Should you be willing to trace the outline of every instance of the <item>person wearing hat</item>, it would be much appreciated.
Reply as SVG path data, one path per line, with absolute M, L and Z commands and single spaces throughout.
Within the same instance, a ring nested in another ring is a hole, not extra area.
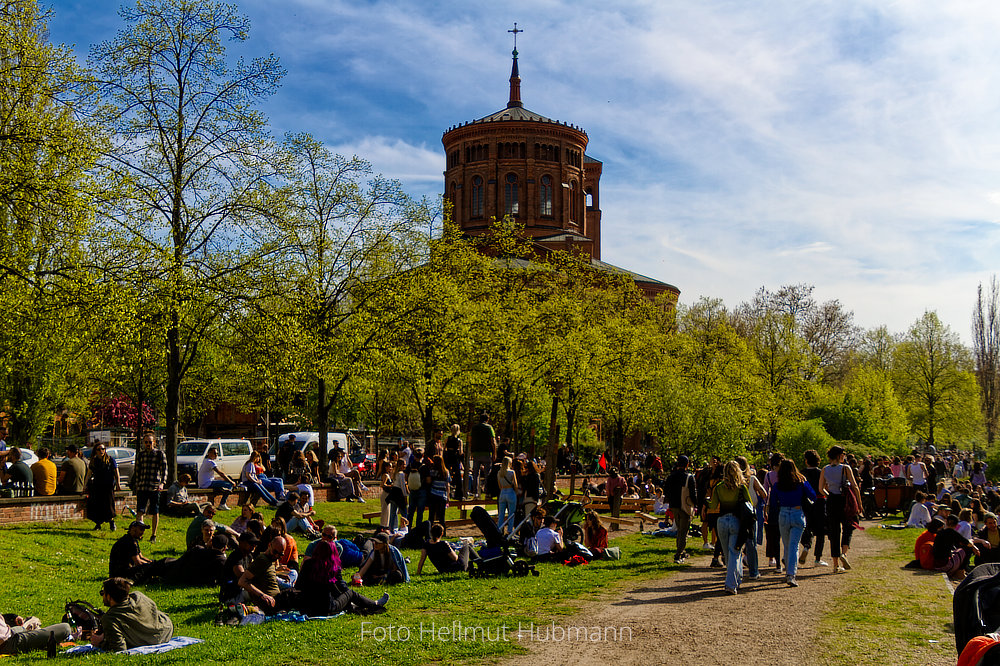
M 673 514 L 677 532 L 676 551 L 673 559 L 675 563 L 682 563 L 688 556 L 686 549 L 687 538 L 691 522 L 691 516 L 697 511 L 697 492 L 694 476 L 688 472 L 689 458 L 683 454 L 677 457 L 674 469 L 664 482 L 663 487 L 666 500 Z
M 138 583 L 157 575 L 160 567 L 158 563 L 142 555 L 139 544 L 148 526 L 143 521 L 135 520 L 129 526 L 125 534 L 117 540 L 111 549 L 109 559 L 109 577 L 114 578 L 126 578 Z
M 369 586 L 383 583 L 388 584 L 403 583 L 404 577 L 397 564 L 388 544 L 388 536 L 382 532 L 378 532 L 372 538 L 373 548 L 363 563 L 358 573 L 364 585 Z

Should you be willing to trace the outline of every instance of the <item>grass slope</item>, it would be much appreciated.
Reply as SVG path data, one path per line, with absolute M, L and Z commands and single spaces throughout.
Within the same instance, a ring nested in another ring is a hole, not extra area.
M 624 559 L 572 568 L 554 564 L 540 564 L 541 577 L 475 580 L 459 574 L 437 575 L 430 564 L 409 584 L 390 588 L 389 613 L 365 618 L 346 616 L 330 620 L 301 623 L 278 622 L 243 628 L 216 627 L 212 625 L 217 609 L 216 588 L 141 587 L 175 622 L 175 634 L 203 638 L 205 643 L 162 655 L 131 657 L 129 663 L 251 663 L 265 659 L 271 664 L 388 663 L 403 665 L 491 659 L 520 650 L 516 637 L 517 627 L 558 621 L 578 607 L 576 602 L 624 580 L 662 576 L 675 567 L 667 566 L 667 546 L 673 547 L 673 541 L 630 534 L 613 541 L 623 549 Z M 98 604 L 100 582 L 106 577 L 108 551 L 129 520 L 122 518 L 118 532 L 91 531 L 92 523 L 81 521 L 24 525 L 0 528 L 0 557 L 6 568 L 0 611 L 37 615 L 46 624 L 59 621 L 65 601 L 81 598 Z M 342 537 L 371 530 L 360 514 L 372 508 L 372 504 L 326 503 L 316 505 L 318 516 L 338 526 Z M 143 554 L 155 558 L 181 555 L 188 519 L 162 517 L 157 544 L 142 543 Z M 483 629 L 469 640 L 453 640 L 440 629 L 456 624 Z M 87 664 L 118 663 L 121 657 L 98 655 L 87 657 Z M 13 658 L 9 663 L 27 663 L 39 658 L 39 653 Z M 413 561 L 409 568 L 413 576 L 420 551 L 404 551 Z M 304 552 L 307 541 L 299 536 L 299 552 Z M 238 515 L 234 512 L 216 517 L 231 520 Z M 274 512 L 264 508 L 265 520 Z M 375 598 L 381 591 L 368 591 Z M 506 641 L 501 631 L 507 626 Z

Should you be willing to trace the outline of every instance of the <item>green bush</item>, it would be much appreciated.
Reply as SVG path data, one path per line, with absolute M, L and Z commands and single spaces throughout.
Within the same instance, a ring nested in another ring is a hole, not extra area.
M 787 457 L 792 459 L 800 469 L 804 466 L 803 454 L 806 450 L 813 449 L 820 453 L 821 460 L 825 460 L 827 450 L 839 442 L 825 430 L 822 419 L 817 418 L 811 420 L 789 423 L 782 427 L 777 436 L 776 447 Z

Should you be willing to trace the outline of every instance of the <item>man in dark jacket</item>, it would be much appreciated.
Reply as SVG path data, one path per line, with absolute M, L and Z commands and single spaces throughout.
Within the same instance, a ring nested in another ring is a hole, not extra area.
M 677 532 L 677 544 L 674 559 L 674 563 L 682 563 L 688 556 L 686 549 L 686 543 L 691 521 L 691 515 L 697 511 L 698 503 L 698 496 L 694 476 L 688 472 L 689 460 L 687 456 L 679 455 L 674 469 L 664 482 L 664 495 L 672 512 Z

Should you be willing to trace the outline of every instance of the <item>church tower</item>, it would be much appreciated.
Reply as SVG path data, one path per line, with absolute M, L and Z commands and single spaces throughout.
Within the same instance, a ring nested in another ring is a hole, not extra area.
M 674 307 L 681 291 L 675 286 L 601 261 L 601 218 L 599 191 L 602 163 L 585 154 L 590 138 L 580 127 L 548 118 L 526 109 L 522 103 L 516 37 L 519 31 L 515 22 L 513 32 L 515 37 L 507 107 L 482 118 L 451 127 L 443 133 L 442 141 L 446 155 L 445 196 L 453 203 L 453 221 L 467 235 L 478 235 L 487 231 L 492 220 L 511 215 L 523 225 L 523 234 L 532 241 L 536 251 L 561 250 L 578 252 L 588 256 L 596 269 L 630 276 L 646 296 L 652 300 L 665 293 L 667 307 Z
M 491 220 L 511 215 L 523 225 L 525 234 L 543 248 L 578 250 L 600 260 L 600 234 L 599 183 L 602 163 L 585 155 L 588 139 L 587 133 L 577 126 L 551 119 L 526 109 L 521 100 L 516 41 L 510 79 L 509 97 L 506 107 L 492 114 L 448 129 L 442 139 L 447 159 L 445 178 L 446 196 L 453 203 L 454 221 L 465 233 L 473 235 L 485 232 Z

